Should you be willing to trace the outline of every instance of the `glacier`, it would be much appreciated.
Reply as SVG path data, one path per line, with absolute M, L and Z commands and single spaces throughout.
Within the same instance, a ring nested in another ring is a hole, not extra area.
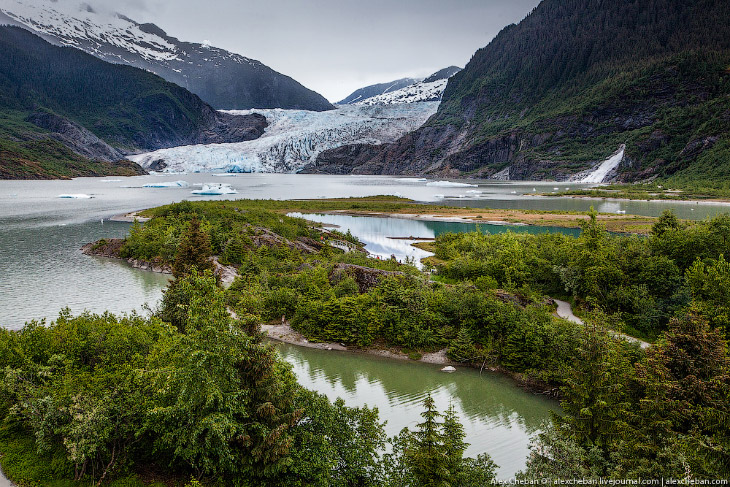
M 438 109 L 439 101 L 367 105 L 343 105 L 334 110 L 319 112 L 303 110 L 269 109 L 233 110 L 226 112 L 239 115 L 257 113 L 265 116 L 269 124 L 265 132 L 259 139 L 236 143 L 181 146 L 127 157 L 146 169 L 164 167 L 164 172 L 204 172 L 227 173 L 263 172 L 276 173 L 296 173 L 309 163 L 314 161 L 320 152 L 349 144 L 379 144 L 391 142 L 421 126 Z

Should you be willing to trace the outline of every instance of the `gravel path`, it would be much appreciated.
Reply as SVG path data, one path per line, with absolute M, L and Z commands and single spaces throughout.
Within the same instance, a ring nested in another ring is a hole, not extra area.
M 557 310 L 556 312 L 559 317 L 578 324 L 583 324 L 582 320 L 573 314 L 571 305 L 568 302 L 552 298 L 557 305 Z M 638 343 L 642 349 L 649 348 L 651 344 L 634 337 L 625 334 L 612 331 L 609 331 L 613 336 L 622 338 L 630 342 Z
M 4 475 L 1 469 L 0 470 L 0 487 L 15 487 Z

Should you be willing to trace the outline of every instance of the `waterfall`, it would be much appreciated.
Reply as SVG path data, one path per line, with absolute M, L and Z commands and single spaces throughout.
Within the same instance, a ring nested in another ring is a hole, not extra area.
M 623 159 L 625 150 L 625 145 L 622 145 L 617 152 L 603 162 L 595 169 L 579 181 L 582 183 L 602 183 L 609 173 L 619 165 Z

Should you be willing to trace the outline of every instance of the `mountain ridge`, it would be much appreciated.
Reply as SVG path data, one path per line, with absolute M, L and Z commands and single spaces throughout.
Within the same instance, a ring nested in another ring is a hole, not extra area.
M 109 62 L 134 66 L 154 73 L 195 93 L 212 106 L 220 109 L 277 108 L 305 109 L 319 111 L 335 108 L 324 97 L 306 88 L 290 77 L 277 72 L 260 62 L 213 46 L 182 41 L 167 34 L 162 28 L 152 23 L 140 24 L 123 15 L 101 15 L 89 7 L 84 11 L 65 4 L 38 0 L 32 4 L 19 0 L 3 0 L 0 10 L 0 21 L 28 29 L 54 44 L 76 47 Z
M 408 77 L 388 82 L 375 84 L 357 89 L 341 101 L 336 102 L 337 105 L 352 104 L 379 95 L 400 89 L 422 80 L 418 78 L 411 78 Z
M 448 79 L 462 69 L 453 65 L 438 71 L 423 79 L 411 78 L 404 78 L 392 82 L 373 85 L 357 90 L 338 104 L 379 105 L 407 103 L 440 101 Z M 348 99 L 347 103 L 342 103 Z

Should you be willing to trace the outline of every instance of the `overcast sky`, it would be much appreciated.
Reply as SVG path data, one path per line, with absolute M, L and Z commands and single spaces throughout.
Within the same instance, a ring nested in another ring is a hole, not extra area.
M 538 0 L 221 0 L 86 0 L 92 5 L 105 4 L 139 22 L 154 22 L 173 36 L 185 41 L 198 42 L 208 41 L 213 45 L 256 59 L 278 71 L 290 76 L 334 102 L 363 86 L 405 77 L 424 77 L 439 69 L 451 65 L 464 66 L 477 49 L 486 45 L 506 25 L 520 21 L 538 4 Z

